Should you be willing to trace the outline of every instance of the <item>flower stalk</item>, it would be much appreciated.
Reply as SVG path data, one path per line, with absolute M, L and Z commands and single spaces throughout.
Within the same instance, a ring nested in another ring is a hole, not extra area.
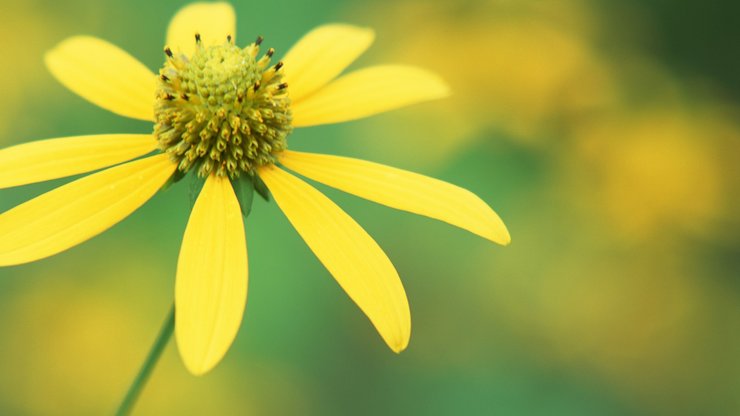
M 117 416 L 124 416 L 130 414 L 131 411 L 153 371 L 161 356 L 174 331 L 175 313 L 175 306 L 173 302 L 171 307 L 156 339 L 146 359 L 123 399 L 115 414 Z

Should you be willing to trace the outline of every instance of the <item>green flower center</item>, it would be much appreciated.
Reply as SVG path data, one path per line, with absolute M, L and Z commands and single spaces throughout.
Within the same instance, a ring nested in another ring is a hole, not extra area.
M 282 81 L 282 61 L 273 66 L 269 64 L 274 51 L 271 47 L 261 58 L 257 59 L 262 38 L 242 49 L 234 45 L 230 35 L 224 44 L 206 47 L 201 44 L 200 36 L 196 34 L 196 50 L 191 57 L 174 53 L 168 48 L 164 49 L 168 59 L 161 70 L 155 106 L 155 119 L 154 134 L 162 151 L 168 153 L 183 174 L 195 168 L 199 176 L 206 177 L 212 173 L 234 179 L 243 174 L 253 176 L 257 167 L 276 163 L 276 155 L 287 148 L 286 138 L 292 132 L 290 104 L 286 83 Z

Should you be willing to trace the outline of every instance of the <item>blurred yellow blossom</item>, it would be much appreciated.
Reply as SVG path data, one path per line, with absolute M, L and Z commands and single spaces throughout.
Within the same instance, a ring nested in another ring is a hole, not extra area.
M 450 81 L 454 95 L 448 100 L 396 115 L 418 121 L 424 116 L 425 123 L 412 123 L 414 128 L 404 132 L 410 139 L 400 144 L 394 142 L 393 146 L 414 146 L 418 154 L 432 162 L 443 160 L 475 138 L 493 131 L 502 131 L 511 137 L 528 144 L 536 144 L 558 124 L 559 117 L 593 107 L 602 106 L 615 100 L 614 87 L 608 71 L 592 44 L 595 18 L 589 8 L 577 1 L 558 2 L 557 8 L 541 2 L 483 2 L 462 7 L 452 3 L 410 1 L 369 8 L 370 22 L 384 28 L 390 35 L 378 41 L 383 44 L 384 58 L 422 64 L 437 71 Z M 355 133 L 362 141 L 360 145 L 380 149 L 387 148 L 389 139 L 384 139 L 378 126 L 388 121 L 380 118 L 368 127 L 369 122 L 364 123 Z M 425 22 L 420 26 L 411 26 L 401 19 L 386 19 L 387 15 L 412 16 Z
M 0 38 L 13 41 L 4 41 L 3 50 L 4 59 L 0 69 L 0 89 L 4 97 L 0 102 L 0 143 L 8 141 L 9 123 L 17 117 L 22 104 L 24 95 L 38 77 L 44 74 L 44 70 L 40 63 L 39 57 L 43 52 L 44 42 L 49 36 L 49 32 L 53 26 L 53 21 L 46 16 L 40 14 L 37 9 L 25 2 L 4 2 L 2 8 L 3 18 L 0 27 Z M 37 55 L 29 52 L 34 50 L 38 51 Z M 13 65 L 5 64 L 12 59 Z M 22 33 L 22 40 L 16 39 Z
M 623 112 L 579 124 L 575 131 L 577 153 L 586 161 L 588 175 L 575 174 L 590 190 L 579 188 L 575 190 L 584 202 L 597 204 L 595 208 L 605 213 L 617 231 L 626 236 L 643 239 L 657 233 L 674 232 L 689 232 L 705 234 L 714 221 L 718 219 L 725 207 L 723 167 L 720 161 L 717 144 L 732 137 L 740 138 L 740 130 L 733 129 L 731 122 L 693 109 L 668 105 L 660 107 Z

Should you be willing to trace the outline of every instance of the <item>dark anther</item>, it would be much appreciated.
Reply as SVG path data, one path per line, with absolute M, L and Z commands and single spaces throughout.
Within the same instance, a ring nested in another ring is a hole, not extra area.
M 168 93 L 167 95 L 166 93 L 165 99 L 169 101 L 172 101 L 175 97 L 172 95 Z
M 196 43 L 200 43 L 201 41 L 201 35 L 198 33 L 196 33 L 195 36 Z
M 165 75 L 163 73 L 160 78 L 165 82 L 169 82 L 170 79 Z
M 259 81 L 256 81 L 253 88 L 254 88 L 254 91 L 257 91 L 260 87 L 261 85 Z
M 260 46 L 264 39 L 262 36 L 258 36 L 254 43 L 256 44 L 254 45 Z
M 171 58 L 173 57 L 173 54 L 170 48 L 168 47 L 166 47 L 164 51 L 167 56 Z
M 188 94 L 184 93 L 181 96 L 182 99 L 186 101 L 189 101 L 189 97 Z
M 284 82 L 284 83 L 279 84 L 278 86 L 278 90 L 282 90 L 288 87 L 288 84 Z
M 266 56 L 271 57 L 273 56 L 274 52 L 275 52 L 273 48 L 271 48 L 266 52 Z
M 274 69 L 275 71 L 279 71 L 283 66 L 284 65 L 282 61 L 280 61 L 275 65 Z
M 231 42 L 232 41 L 232 37 L 231 35 L 227 35 L 227 42 Z

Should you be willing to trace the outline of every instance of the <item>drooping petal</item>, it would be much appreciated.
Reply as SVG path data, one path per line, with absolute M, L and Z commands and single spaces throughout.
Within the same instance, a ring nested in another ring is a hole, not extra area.
M 149 153 L 156 149 L 157 141 L 150 135 L 133 135 L 119 134 L 117 135 L 97 135 L 70 137 L 44 140 L 21 144 L 0 150 L 0 189 L 60 178 L 91 171 L 121 163 Z
M 176 315 L 175 328 L 178 347 L 186 367 L 192 374 L 201 375 L 212 369 L 224 356 L 235 338 L 241 323 L 247 296 L 247 251 L 245 235 L 239 203 L 228 179 L 211 175 L 207 180 L 192 210 L 184 236 L 178 263 L 175 293 Z
M 331 24 L 321 26 L 309 32 L 294 45 L 285 56 L 283 60 L 291 99 L 296 103 L 332 80 L 369 48 L 375 37 L 373 30 L 344 24 Z
M 404 350 L 408 344 L 411 328 L 409 307 L 405 292 L 396 270 L 378 244 L 347 214 L 320 192 L 296 177 L 276 167 L 262 167 L 258 173 L 269 189 L 278 205 L 307 244 L 344 290 L 368 317 L 390 348 L 397 353 Z
M 151 198 L 173 173 L 176 167 L 166 155 L 158 155 L 117 166 L 85 177 L 53 190 L 0 214 L 0 266 L 16 265 L 44 258 L 56 254 L 81 243 L 104 231 L 125 218 Z
M 195 52 L 195 33 L 201 34 L 201 42 L 206 46 L 225 43 L 229 34 L 235 39 L 236 31 L 236 18 L 233 8 L 229 3 L 195 3 L 187 5 L 178 11 L 169 24 L 166 43 L 173 51 L 190 56 Z
M 387 206 L 440 220 L 469 231 L 499 244 L 508 245 L 511 240 L 508 230 L 498 215 L 476 195 L 462 188 L 433 178 L 371 162 L 343 157 L 288 151 L 283 151 L 279 161 L 285 166 L 304 176 L 338 189 Z
M 87 36 L 76 36 L 65 40 L 45 54 L 45 62 L 51 73 L 67 88 L 96 105 L 120 115 L 143 120 L 153 120 L 153 114 L 156 85 L 156 77 L 146 66 L 121 49 L 103 40 Z
M 299 127 L 335 123 L 353 120 L 400 108 L 406 106 L 447 96 L 450 92 L 447 84 L 438 76 L 420 68 L 396 65 L 370 67 L 353 72 L 339 78 L 303 100 L 292 105 L 293 117 L 293 125 Z

